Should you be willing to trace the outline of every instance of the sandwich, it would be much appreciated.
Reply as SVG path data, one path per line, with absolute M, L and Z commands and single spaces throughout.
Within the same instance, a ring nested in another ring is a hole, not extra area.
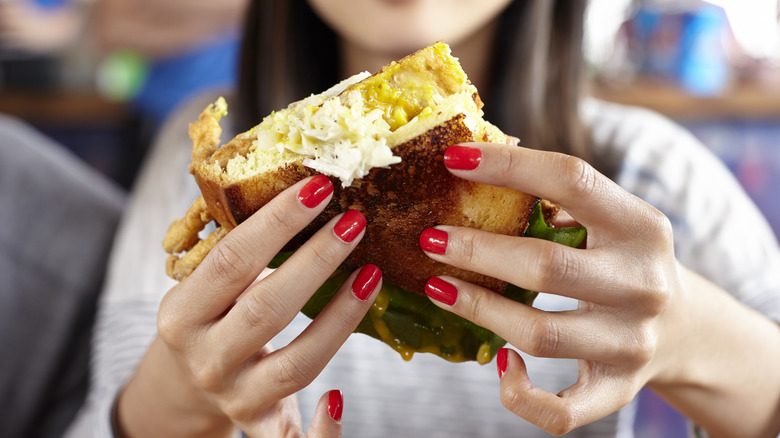
M 536 293 L 520 289 L 497 279 L 436 262 L 426 256 L 418 244 L 421 231 L 436 225 L 465 226 L 516 237 L 530 232 L 577 247 L 584 237 L 584 229 L 557 229 L 548 225 L 558 208 L 529 194 L 459 179 L 448 172 L 441 160 L 447 146 L 466 142 L 496 142 L 512 148 L 506 135 L 483 118 L 482 102 L 477 91 L 446 44 L 439 42 L 384 67 L 376 74 L 362 73 L 351 77 L 320 94 L 313 95 L 270 114 L 257 125 L 221 146 L 219 120 L 227 114 L 226 102 L 221 98 L 205 109 L 189 130 L 193 143 L 191 170 L 202 193 L 181 219 L 172 222 L 163 244 L 169 255 L 166 272 L 177 281 L 189 275 L 221 238 L 287 187 L 308 176 L 325 173 L 334 182 L 334 196 L 324 211 L 277 255 L 270 267 L 278 266 L 328 220 L 349 208 L 360 210 L 368 221 L 363 239 L 333 276 L 318 290 L 301 311 L 313 319 L 353 270 L 369 262 L 383 268 L 383 288 L 356 331 L 382 340 L 409 360 L 415 352 L 430 352 L 452 361 L 474 360 L 486 364 L 505 342 L 493 333 L 433 305 L 424 294 L 425 283 L 433 276 L 448 275 L 463 279 L 530 305 Z M 202 240 L 199 235 L 212 220 L 217 228 Z

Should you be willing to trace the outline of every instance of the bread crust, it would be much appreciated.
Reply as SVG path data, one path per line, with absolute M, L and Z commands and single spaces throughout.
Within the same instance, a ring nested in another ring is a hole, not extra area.
M 538 198 L 511 190 L 479 184 L 453 176 L 443 164 L 444 151 L 450 145 L 467 142 L 493 140 L 485 130 L 476 133 L 466 124 L 466 114 L 459 114 L 451 119 L 393 148 L 393 153 L 403 160 L 389 169 L 375 168 L 364 178 L 345 188 L 333 177 L 334 194 L 330 203 L 316 219 L 292 240 L 285 250 L 296 249 L 330 219 L 350 208 L 360 210 L 368 218 L 365 236 L 343 264 L 344 269 L 353 270 L 367 263 L 375 264 L 383 270 L 384 281 L 418 294 L 424 294 L 425 283 L 433 276 L 451 275 L 501 293 L 507 284 L 496 279 L 460 269 L 434 261 L 425 255 L 419 245 L 419 237 L 424 229 L 438 225 L 469 226 L 496 233 L 515 236 L 522 234 Z M 198 183 L 210 213 L 224 228 L 233 229 L 286 188 L 316 172 L 297 163 L 290 163 L 271 172 L 245 179 L 225 187 L 195 169 Z M 232 141 L 247 141 L 237 138 Z

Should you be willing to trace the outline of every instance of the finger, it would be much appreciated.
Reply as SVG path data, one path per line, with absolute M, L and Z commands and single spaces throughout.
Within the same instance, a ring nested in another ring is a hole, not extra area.
M 557 228 L 572 227 L 577 227 L 583 225 L 578 222 L 572 218 L 570 214 L 564 210 L 561 209 L 558 213 L 553 220 L 552 226 Z
M 554 435 L 563 435 L 579 427 L 602 418 L 616 411 L 629 403 L 633 396 L 627 385 L 618 385 L 615 379 L 609 377 L 595 378 L 586 370 L 581 370 L 578 382 L 556 395 L 533 386 L 529 377 L 523 360 L 520 355 L 508 348 L 499 354 L 506 354 L 504 372 L 499 368 L 500 380 L 500 397 L 503 405 L 509 410 L 522 418 Z
M 329 438 L 342 436 L 342 425 L 341 421 L 343 409 L 343 393 L 339 390 L 331 390 L 322 396 L 316 408 L 312 422 L 306 436 L 310 438 Z
M 363 236 L 366 222 L 362 214 L 354 209 L 335 217 L 319 231 L 290 258 L 266 278 L 254 285 L 243 294 L 226 316 L 216 323 L 207 340 L 215 351 L 220 351 L 225 363 L 230 366 L 243 362 L 287 326 L 320 286 L 328 279 L 354 248 Z
M 255 367 L 249 369 L 237 379 L 235 386 L 240 391 L 249 391 L 243 396 L 256 397 L 259 404 L 264 400 L 275 400 L 297 392 L 307 386 L 323 369 L 365 316 L 381 286 L 381 271 L 373 265 L 366 265 L 357 272 L 353 273 L 330 302 L 306 329 L 288 345 L 274 352 L 257 363 Z
M 211 321 L 225 313 L 244 289 L 251 284 L 286 243 L 314 219 L 323 209 L 332 195 L 333 187 L 327 176 L 319 175 L 298 182 L 284 191 L 229 233 L 217 244 L 194 272 L 166 295 L 161 311 L 167 308 L 174 309 L 177 315 L 185 315 L 188 320 L 198 324 Z
M 579 310 L 558 312 L 547 312 L 511 300 L 489 290 L 451 277 L 434 277 L 426 284 L 425 293 L 435 304 L 495 333 L 519 349 L 533 356 L 540 357 L 589 359 L 610 362 L 624 358 L 633 351 L 626 348 L 620 341 L 630 334 L 620 332 L 613 327 L 582 314 Z
M 437 261 L 502 280 L 529 290 L 541 291 L 602 304 L 612 303 L 617 296 L 622 296 L 634 286 L 626 283 L 628 276 L 616 274 L 611 267 L 615 265 L 627 270 L 622 263 L 609 263 L 610 252 L 586 251 L 539 239 L 506 236 L 463 227 L 440 226 L 424 230 L 420 237 L 420 245 L 429 257 Z
M 482 183 L 509 188 L 538 196 L 558 203 L 585 227 L 604 226 L 623 230 L 628 226 L 626 218 L 621 214 L 605 215 L 604 212 L 620 212 L 638 208 L 648 208 L 640 200 L 622 189 L 583 160 L 572 156 L 557 153 L 489 143 L 471 143 L 452 146 L 445 151 L 444 163 L 455 175 Z

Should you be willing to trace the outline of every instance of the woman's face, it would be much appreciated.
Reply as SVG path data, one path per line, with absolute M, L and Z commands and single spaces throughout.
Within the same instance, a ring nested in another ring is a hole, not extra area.
M 381 53 L 408 53 L 440 40 L 452 45 L 456 45 L 473 34 L 494 18 L 509 4 L 512 0 L 308 0 L 310 4 L 317 14 L 343 38 L 368 50 Z

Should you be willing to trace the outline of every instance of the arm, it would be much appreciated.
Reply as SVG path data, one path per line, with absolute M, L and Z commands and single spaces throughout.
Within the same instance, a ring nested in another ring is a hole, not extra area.
M 667 336 L 675 338 L 664 342 L 676 347 L 665 358 L 664 371 L 657 374 L 647 385 L 695 423 L 715 437 L 776 437 L 780 431 L 780 377 L 777 372 L 780 361 L 780 330 L 777 323 L 738 302 L 724 291 L 692 271 L 680 267 L 686 302 L 687 308 L 669 308 L 677 313 L 672 320 L 680 324 L 677 334 L 672 330 Z
M 738 303 L 722 290 L 682 267 L 675 258 L 672 229 L 668 219 L 643 201 L 632 196 L 580 160 L 556 154 L 477 143 L 480 158 L 475 169 L 450 169 L 457 175 L 480 182 L 514 188 L 556 201 L 589 231 L 587 249 L 573 249 L 533 239 L 498 236 L 467 229 L 438 227 L 449 236 L 444 254 L 429 253 L 434 259 L 503 279 L 529 289 L 559 294 L 580 300 L 579 308 L 570 312 L 549 313 L 517 304 L 457 279 L 444 278 L 451 285 L 449 305 L 434 298 L 434 302 L 498 333 L 519 349 L 536 356 L 579 358 L 580 376 L 576 384 L 556 395 L 532 388 L 520 356 L 505 350 L 502 362 L 501 399 L 507 408 L 552 433 L 562 433 L 603 417 L 628 403 L 647 383 L 687 415 L 716 436 L 775 436 L 780 430 L 780 354 L 780 331 L 776 323 Z M 451 147 L 446 154 L 457 154 L 460 149 Z M 429 295 L 442 297 L 434 288 Z

